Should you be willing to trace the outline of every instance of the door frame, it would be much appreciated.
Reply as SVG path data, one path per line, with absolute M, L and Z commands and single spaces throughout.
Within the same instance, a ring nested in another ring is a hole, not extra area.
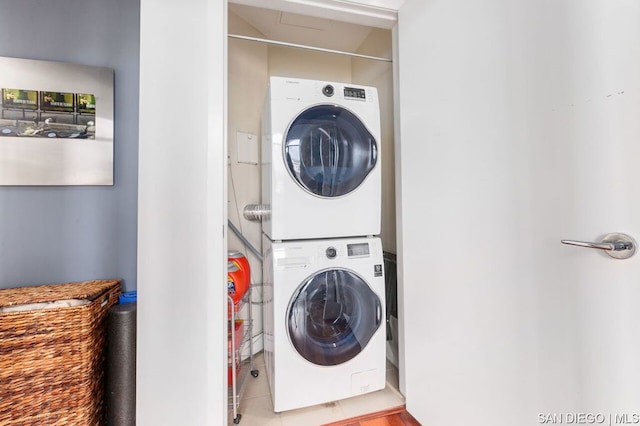
M 404 356 L 404 327 L 402 265 L 402 239 L 400 222 L 402 217 L 401 212 L 401 183 L 399 178 L 401 169 L 400 150 L 400 123 L 398 89 L 399 91 L 398 72 L 398 9 L 405 0 L 382 0 L 365 2 L 352 0 L 347 3 L 335 0 L 272 0 L 266 4 L 261 0 L 223 0 L 225 11 L 225 20 L 228 4 L 232 3 L 278 10 L 286 12 L 337 20 L 355 24 L 391 30 L 392 34 L 393 69 L 394 142 L 395 162 L 396 214 L 397 262 L 398 314 L 398 347 L 399 380 L 400 392 L 405 395 L 405 379 L 406 373 L 403 360 Z M 226 211 L 228 197 L 225 189 L 225 201 L 221 208 Z M 228 131 L 225 116 L 224 127 L 224 142 Z M 219 159 L 226 170 L 226 155 Z M 225 38 L 228 38 L 228 28 L 224 21 Z M 226 310 L 227 304 L 226 299 L 220 301 Z M 227 101 L 225 96 L 224 103 L 224 111 L 227 111 Z M 226 228 L 226 213 L 224 213 L 225 220 L 221 225 Z M 223 419 L 227 422 L 227 415 L 225 411 Z M 226 378 L 226 367 L 222 376 Z M 225 55 L 225 76 L 227 63 Z M 382 7 L 381 3 L 390 7 Z
M 264 0 L 229 0 L 225 2 L 276 10 L 291 13 L 347 22 L 349 23 L 388 29 L 392 29 L 397 24 L 398 9 L 405 0 L 351 0 L 347 2 L 340 0 L 271 0 L 265 4 Z

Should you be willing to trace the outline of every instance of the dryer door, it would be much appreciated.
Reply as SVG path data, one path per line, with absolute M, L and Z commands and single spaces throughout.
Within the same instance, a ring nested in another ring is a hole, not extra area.
M 300 355 L 314 364 L 328 366 L 341 364 L 357 356 L 366 346 L 380 325 L 382 316 L 382 305 L 379 298 L 359 275 L 346 269 L 329 269 L 317 273 L 305 280 L 294 293 L 287 312 L 287 328 L 290 341 Z
M 378 154 L 377 142 L 358 117 L 345 108 L 335 105 L 318 105 L 305 110 L 291 124 L 284 138 L 283 151 L 285 163 L 292 178 L 306 191 L 317 196 L 330 198 L 344 196 L 359 187 L 376 165 Z

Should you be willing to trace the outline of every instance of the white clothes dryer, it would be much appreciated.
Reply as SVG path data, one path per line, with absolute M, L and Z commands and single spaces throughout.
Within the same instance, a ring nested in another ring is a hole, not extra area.
M 382 246 L 379 238 L 356 238 L 273 242 L 263 235 L 264 267 L 264 352 L 266 370 L 275 412 L 280 412 L 352 397 L 384 388 L 386 369 L 385 289 Z
M 278 77 L 271 77 L 263 113 L 262 162 L 262 204 L 270 209 L 270 216 L 263 218 L 263 231 L 273 240 L 282 240 L 379 235 L 381 225 L 381 169 L 380 146 L 380 117 L 377 88 L 358 85 Z

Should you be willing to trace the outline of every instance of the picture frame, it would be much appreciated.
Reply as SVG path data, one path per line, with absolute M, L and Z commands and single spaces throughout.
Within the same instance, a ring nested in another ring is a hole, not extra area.
M 114 69 L 60 62 L 0 57 L 0 186 L 36 185 L 113 185 L 114 153 L 114 94 L 113 89 Z

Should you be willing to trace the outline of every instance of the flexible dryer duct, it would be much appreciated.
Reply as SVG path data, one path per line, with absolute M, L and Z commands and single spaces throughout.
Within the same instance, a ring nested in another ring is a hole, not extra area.
M 264 219 L 268 219 L 270 215 L 270 206 L 262 204 L 249 204 L 244 207 L 243 214 L 244 218 L 251 221 L 261 221 L 264 217 Z

